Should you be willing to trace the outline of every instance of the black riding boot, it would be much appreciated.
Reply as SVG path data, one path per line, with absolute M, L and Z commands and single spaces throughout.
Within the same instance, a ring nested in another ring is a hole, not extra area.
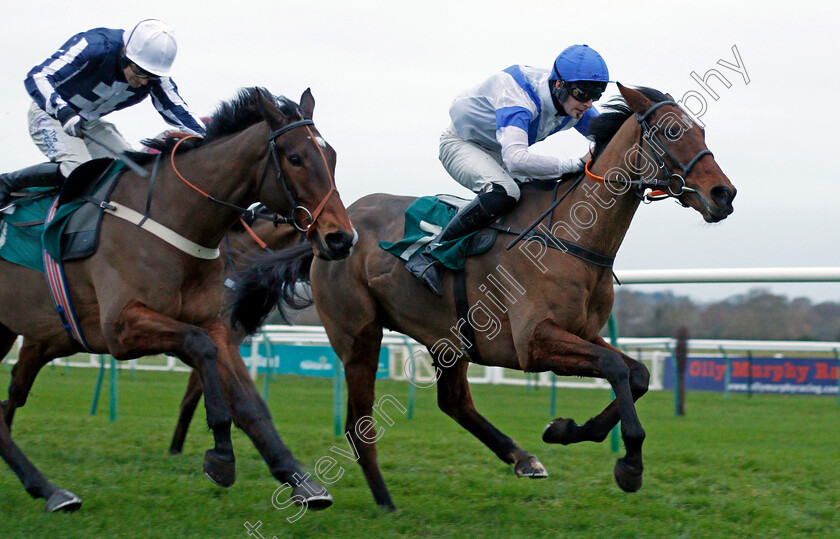
M 0 209 L 5 208 L 12 200 L 12 194 L 24 188 L 33 187 L 59 187 L 63 182 L 63 177 L 60 171 L 58 163 L 47 162 L 32 166 L 12 172 L 0 174 Z
M 435 239 L 429 243 L 423 251 L 406 264 L 406 269 L 421 280 L 438 296 L 442 296 L 440 277 L 441 264 L 430 252 L 432 248 L 444 242 L 464 237 L 492 223 L 497 217 L 516 203 L 516 199 L 508 195 L 502 187 L 493 184 L 493 188 L 490 192 L 481 193 L 472 201 L 462 208 L 452 219 Z

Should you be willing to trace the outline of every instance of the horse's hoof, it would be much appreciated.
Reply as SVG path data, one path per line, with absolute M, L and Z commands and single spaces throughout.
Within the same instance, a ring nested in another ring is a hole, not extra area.
M 384 513 L 392 513 L 397 510 L 396 506 L 391 502 L 387 502 L 389 503 L 383 504 L 377 503 L 376 507 L 377 511 Z
M 326 509 L 333 504 L 333 498 L 327 490 L 317 482 L 307 479 L 307 480 L 293 488 L 292 495 L 298 505 L 306 505 L 307 509 L 315 511 Z M 297 503 L 301 497 L 305 501 L 302 503 Z
M 230 461 L 219 458 L 214 449 L 210 449 L 205 454 L 204 466 L 203 467 L 205 474 L 212 482 L 221 487 L 229 487 L 233 485 L 235 481 L 235 459 Z
M 80 498 L 71 492 L 63 489 L 59 489 L 50 496 L 45 505 L 45 512 L 51 513 L 60 511 L 64 512 L 71 513 L 77 510 L 81 507 L 82 501 Z
M 623 458 L 619 458 L 616 462 L 614 469 L 614 476 L 617 484 L 623 491 L 631 493 L 639 490 L 642 485 L 642 476 L 643 468 L 632 467 L 625 462 Z
M 529 477 L 534 479 L 539 478 L 546 478 L 548 475 L 544 467 L 535 456 L 530 457 L 516 463 L 514 470 L 518 477 Z
M 170 447 L 168 453 L 172 456 L 176 456 L 182 454 L 182 449 L 173 447 Z
M 547 443 L 558 443 L 563 445 L 567 445 L 574 442 L 571 433 L 573 429 L 577 426 L 572 419 L 562 418 L 558 418 L 553 420 L 547 425 L 542 434 L 542 440 Z

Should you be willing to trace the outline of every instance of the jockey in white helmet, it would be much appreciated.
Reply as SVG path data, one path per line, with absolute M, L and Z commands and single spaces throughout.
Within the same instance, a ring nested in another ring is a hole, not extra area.
M 0 174 L 0 207 L 4 206 L 10 193 L 23 187 L 39 185 L 58 185 L 79 165 L 94 158 L 114 156 L 85 137 L 89 134 L 118 152 L 132 149 L 112 123 L 100 119 L 105 115 L 136 104 L 150 96 L 154 106 L 166 122 L 179 130 L 190 134 L 203 135 L 205 128 L 200 119 L 191 112 L 179 93 L 170 73 L 177 51 L 177 44 L 173 30 L 163 22 L 155 19 L 146 19 L 127 31 L 120 29 L 96 28 L 75 35 L 44 61 L 30 70 L 24 82 L 27 91 L 33 99 L 29 112 L 30 135 L 38 148 L 49 158 L 50 162 L 7 174 Z

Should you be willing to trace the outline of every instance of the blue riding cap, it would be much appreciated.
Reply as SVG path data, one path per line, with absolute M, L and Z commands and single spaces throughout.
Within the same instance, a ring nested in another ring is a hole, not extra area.
M 562 79 L 568 82 L 583 81 L 610 82 L 608 68 L 600 54 L 586 45 L 572 45 L 560 53 L 555 60 L 550 80 Z

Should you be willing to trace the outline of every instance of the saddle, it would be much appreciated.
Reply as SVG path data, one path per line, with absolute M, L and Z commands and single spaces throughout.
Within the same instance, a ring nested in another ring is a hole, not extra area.
M 63 261 L 83 259 L 92 255 L 98 247 L 99 234 L 103 211 L 96 200 L 108 200 L 124 167 L 121 162 L 105 158 L 87 162 L 78 167 L 64 183 L 58 196 L 56 215 L 45 225 L 46 216 L 55 201 L 56 189 L 33 188 L 29 190 L 31 196 L 18 200 L 13 212 L 2 215 L 0 226 L 0 257 L 17 264 L 39 271 L 44 272 L 42 250 L 46 249 L 54 259 Z
M 379 247 L 406 262 L 419 253 L 433 240 L 455 215 L 460 208 L 471 201 L 450 195 L 418 197 L 405 211 L 404 239 L 394 242 L 379 241 Z M 432 248 L 431 253 L 446 267 L 452 270 L 462 270 L 467 257 L 487 252 L 495 242 L 499 231 L 493 228 L 485 228 L 458 239 L 446 242 Z

